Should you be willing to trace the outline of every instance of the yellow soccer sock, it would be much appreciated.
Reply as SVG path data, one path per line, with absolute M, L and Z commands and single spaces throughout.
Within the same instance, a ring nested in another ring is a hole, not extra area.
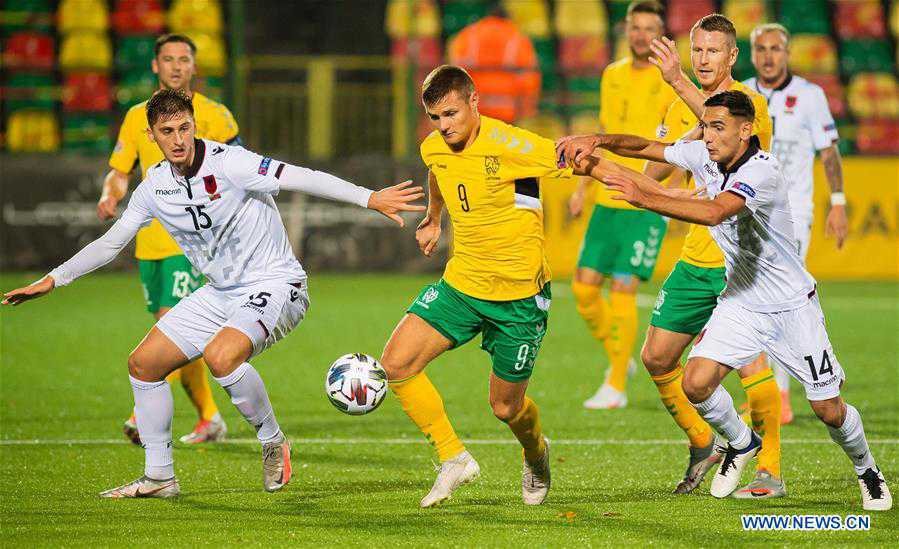
M 437 451 L 440 461 L 445 461 L 461 454 L 466 449 L 456 434 L 447 417 L 441 396 L 424 372 L 403 380 L 391 381 L 389 385 L 401 404 L 403 409 L 423 433 L 428 441 Z
M 576 302 L 576 307 L 579 313 L 586 322 L 591 333 L 596 339 L 601 341 L 607 338 L 609 334 L 611 318 L 611 309 L 609 304 L 603 296 L 601 286 L 587 284 L 574 280 L 572 284 L 572 289 Z
M 687 398 L 682 387 L 683 369 L 679 364 L 675 370 L 666 374 L 651 377 L 656 385 L 662 401 L 676 423 L 687 435 L 692 447 L 699 448 L 708 446 L 712 440 L 712 429 L 708 424 L 699 414 Z
M 628 365 L 631 359 L 637 332 L 637 317 L 636 294 L 620 292 L 611 292 L 610 297 L 611 320 L 609 337 L 603 341 L 610 362 L 610 374 L 607 382 L 617 391 L 624 392 L 626 388 Z
M 740 380 L 746 392 L 754 430 L 762 437 L 762 449 L 758 456 L 758 469 L 763 469 L 779 479 L 781 475 L 780 466 L 781 451 L 780 444 L 780 426 L 781 403 L 780 394 L 771 368 L 764 368 L 762 371 Z
M 196 408 L 200 416 L 204 420 L 211 420 L 219 411 L 215 402 L 207 377 L 207 367 L 205 362 L 202 358 L 198 358 L 180 369 L 182 386 Z
M 545 442 L 542 431 L 539 415 L 539 410 L 536 404 L 530 398 L 526 397 L 523 407 L 515 417 L 506 423 L 524 448 L 524 457 L 530 463 L 534 463 L 542 457 L 546 450 Z

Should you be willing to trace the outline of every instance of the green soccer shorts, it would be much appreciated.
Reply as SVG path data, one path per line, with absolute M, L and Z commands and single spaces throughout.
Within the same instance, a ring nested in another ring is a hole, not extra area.
M 692 265 L 683 261 L 678 261 L 660 290 L 651 316 L 650 325 L 670 331 L 694 335 L 699 333 L 711 316 L 717 304 L 717 299 L 725 286 L 725 268 L 705 268 Z
M 202 274 L 193 267 L 184 255 L 176 255 L 157 260 L 138 260 L 140 278 L 148 311 L 154 315 L 162 308 L 170 308 L 201 286 L 205 282 Z
M 463 345 L 480 333 L 482 337 L 481 348 L 491 355 L 494 375 L 511 382 L 520 382 L 530 378 L 546 330 L 551 296 L 550 283 L 546 284 L 540 293 L 532 297 L 510 301 L 488 301 L 469 296 L 453 288 L 442 279 L 436 283 L 426 286 L 417 297 L 407 311 L 420 317 L 451 341 L 453 348 Z
M 648 211 L 611 208 L 596 204 L 583 240 L 578 262 L 578 268 L 585 267 L 606 275 L 618 275 L 627 274 L 636 276 L 643 281 L 649 280 L 655 267 L 659 252 L 668 224 L 659 214 Z

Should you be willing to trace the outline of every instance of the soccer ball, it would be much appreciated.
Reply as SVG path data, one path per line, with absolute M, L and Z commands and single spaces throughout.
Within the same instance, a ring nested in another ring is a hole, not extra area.
M 388 384 L 386 372 L 377 360 L 365 354 L 358 353 L 344 355 L 333 362 L 328 371 L 325 382 L 325 388 L 328 399 L 338 410 L 350 415 L 362 415 L 372 412 L 380 405 L 387 393 Z

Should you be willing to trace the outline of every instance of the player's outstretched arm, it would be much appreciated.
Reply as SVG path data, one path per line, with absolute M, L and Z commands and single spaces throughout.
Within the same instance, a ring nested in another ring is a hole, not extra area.
M 404 227 L 404 222 L 399 213 L 405 211 L 425 211 L 425 206 L 412 203 L 423 197 L 422 186 L 411 186 L 414 181 L 408 180 L 396 185 L 371 193 L 367 207 L 378 212 L 397 223 L 400 227 Z
M 647 183 L 650 179 L 641 174 L 642 180 L 623 173 L 610 173 L 602 177 L 603 184 L 620 194 L 612 196 L 613 199 L 626 201 L 635 206 L 653 211 L 663 215 L 696 224 L 711 226 L 718 225 L 724 220 L 738 213 L 745 205 L 745 199 L 733 192 L 723 192 L 713 200 L 697 200 L 682 196 L 673 195 Z
M 564 137 L 558 140 L 556 146 L 556 154 L 560 163 L 566 163 L 570 166 L 574 167 L 583 162 L 589 157 L 594 155 L 597 148 L 605 149 L 621 156 L 636 158 L 660 162 L 666 162 L 664 151 L 668 144 L 643 138 L 635 135 L 621 134 L 599 134 L 595 135 L 573 136 Z
M 29 300 L 38 298 L 51 292 L 55 286 L 55 281 L 51 276 L 47 275 L 41 279 L 25 287 L 20 288 L 4 293 L 2 304 L 15 306 Z
M 424 218 L 419 224 L 416 230 L 416 240 L 420 249 L 425 256 L 429 257 L 437 246 L 442 231 L 441 224 L 443 209 L 445 204 L 444 199 L 437 183 L 436 177 L 429 171 L 428 177 L 429 193 L 427 212 Z
M 650 47 L 654 55 L 649 57 L 649 61 L 658 67 L 664 80 L 668 83 L 696 116 L 697 118 L 701 118 L 704 107 L 705 98 L 701 91 L 697 88 L 682 70 L 680 56 L 674 41 L 664 36 L 659 39 L 652 39 Z

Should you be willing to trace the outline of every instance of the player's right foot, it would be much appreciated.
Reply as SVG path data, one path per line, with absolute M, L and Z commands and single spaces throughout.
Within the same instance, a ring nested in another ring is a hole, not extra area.
M 792 423 L 794 416 L 791 406 L 789 390 L 785 391 L 780 391 L 781 401 L 781 416 L 780 421 L 781 425 L 786 425 Z
M 882 473 L 877 467 L 873 467 L 866 470 L 863 474 L 858 476 L 859 483 L 861 490 L 864 510 L 875 511 L 883 511 L 890 510 L 892 506 L 892 498 Z
M 210 420 L 199 419 L 192 432 L 180 437 L 180 442 L 188 444 L 197 444 L 207 442 L 219 442 L 225 440 L 227 432 L 227 427 L 222 417 L 218 414 Z
M 123 423 L 123 434 L 134 444 L 139 446 L 142 444 L 137 427 L 135 415 L 133 414 Z
M 713 478 L 710 489 L 711 495 L 717 498 L 723 498 L 729 496 L 737 487 L 744 469 L 752 459 L 761 449 L 762 440 L 755 432 L 751 432 L 751 440 L 748 446 L 739 451 L 728 444 L 723 449 L 723 457 L 720 466 Z
M 691 446 L 689 449 L 690 454 L 687 468 L 685 472 L 683 480 L 679 482 L 673 492 L 675 494 L 689 494 L 699 486 L 706 475 L 716 463 L 719 463 L 721 459 L 721 454 L 716 450 L 716 446 L 721 446 L 721 442 L 716 435 L 707 447 L 696 448 Z
M 747 485 L 733 493 L 732 497 L 739 499 L 762 499 L 783 497 L 787 495 L 784 481 L 780 478 L 775 477 L 765 469 L 761 469 L 756 472 L 754 479 Z
M 592 397 L 583 402 L 583 406 L 588 409 L 598 410 L 622 408 L 626 407 L 628 401 L 626 393 L 618 391 L 605 382 Z
M 522 492 L 523 502 L 528 505 L 537 505 L 542 504 L 545 500 L 551 485 L 551 480 L 549 454 L 549 442 L 544 436 L 545 452 L 535 464 L 528 463 L 526 459 L 523 460 L 522 483 Z
M 438 475 L 430 491 L 420 502 L 420 507 L 427 508 L 436 506 L 448 499 L 457 488 L 478 478 L 480 474 L 480 467 L 468 451 L 464 451 L 460 455 L 442 462 L 439 469 Z
M 180 488 L 177 480 L 175 477 L 165 480 L 156 480 L 143 476 L 133 482 L 99 493 L 100 497 L 107 498 L 170 498 L 180 495 Z
M 291 447 L 289 441 L 283 433 L 279 433 L 279 438 L 273 442 L 263 444 L 262 450 L 263 478 L 264 489 L 268 492 L 274 492 L 280 490 L 289 483 L 292 474 L 292 470 L 290 458 L 291 454 Z

